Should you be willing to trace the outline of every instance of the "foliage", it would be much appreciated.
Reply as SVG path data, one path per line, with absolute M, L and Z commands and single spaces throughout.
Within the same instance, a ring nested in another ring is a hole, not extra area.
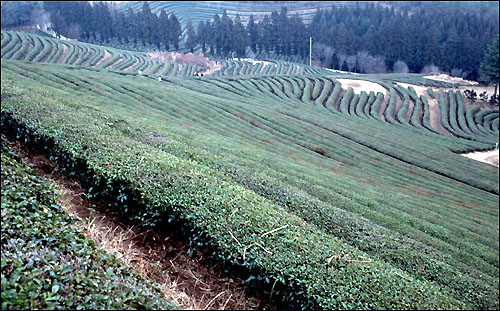
M 491 110 L 471 115 L 481 133 L 467 134 L 469 139 L 440 135 L 425 127 L 424 104 L 412 124 L 400 122 L 388 123 L 380 118 L 385 94 L 370 95 L 371 108 L 356 109 L 365 101 L 352 101 L 332 76 L 272 76 L 207 77 L 200 79 L 169 79 L 161 83 L 106 71 L 2 60 L 2 128 L 12 131 L 30 143 L 46 146 L 55 160 L 63 164 L 67 171 L 92 186 L 90 195 L 106 197 L 122 213 L 152 226 L 178 226 L 178 232 L 190 237 L 193 252 L 198 247 L 211 247 L 218 259 L 247 271 L 249 284 L 261 289 L 275 285 L 272 295 L 307 308 L 498 308 L 498 170 L 454 153 L 489 148 L 499 133 L 493 130 L 499 111 Z M 399 79 L 411 79 L 425 85 L 426 79 L 409 75 L 364 76 L 388 89 Z M 394 105 L 391 115 L 398 117 L 398 96 L 408 99 L 408 112 L 412 101 L 418 102 L 412 89 L 397 88 L 391 97 Z M 455 115 L 462 131 L 460 114 L 467 113 L 459 97 L 455 97 Z M 245 72 L 241 62 L 231 62 L 233 72 Z M 360 110 L 373 113 L 378 119 L 355 116 Z
M 482 58 L 480 69 L 480 74 L 481 80 L 487 83 L 498 85 L 499 79 L 500 79 L 499 74 L 499 70 L 500 65 L 499 60 L 499 39 L 498 34 L 494 41 L 489 45 L 487 47 L 484 53 L 483 60 Z
M 470 100 L 473 104 L 477 99 L 477 93 L 472 89 L 466 89 L 464 92 L 464 94 L 468 100 Z
M 113 257 L 98 249 L 93 242 L 71 227 L 73 220 L 55 202 L 55 185 L 40 177 L 36 176 L 34 171 L 2 140 L 2 201 L 1 205 L 2 223 L 1 237 L 2 241 L 1 267 L 2 309 L 172 309 L 173 305 L 164 299 L 158 285 L 143 280 L 139 275 Z

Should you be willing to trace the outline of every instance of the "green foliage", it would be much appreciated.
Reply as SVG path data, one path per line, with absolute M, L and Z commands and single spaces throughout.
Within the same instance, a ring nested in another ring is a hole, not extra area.
M 499 58 L 499 37 L 500 36 L 496 35 L 494 40 L 491 44 L 486 47 L 483 58 L 480 65 L 479 71 L 481 80 L 487 83 L 492 84 L 498 85 L 500 77 L 499 76 L 499 70 L 500 65 Z
M 2 309 L 172 309 L 173 305 L 164 299 L 158 285 L 143 280 L 137 273 L 128 268 L 117 259 L 96 248 L 93 241 L 86 239 L 83 234 L 72 228 L 73 219 L 69 217 L 55 201 L 55 185 L 38 176 L 2 141 L 2 227 L 1 234 L 2 244 L 1 265 Z
M 337 81 L 327 92 L 325 106 L 319 103 L 327 84 L 323 85 L 315 105 L 300 100 L 307 82 L 325 81 L 326 77 L 209 77 L 200 79 L 170 78 L 162 83 L 143 78 L 128 77 L 114 72 L 2 61 L 2 128 L 14 130 L 22 138 L 32 143 L 36 140 L 50 150 L 53 158 L 81 180 L 93 185 L 90 195 L 105 197 L 122 213 L 152 226 L 174 225 L 191 240 L 192 251 L 199 247 L 211 246 L 220 260 L 246 269 L 250 285 L 276 284 L 274 294 L 281 299 L 287 297 L 304 308 L 450 308 L 493 309 L 498 307 L 498 208 L 498 171 L 489 166 L 466 158 L 451 151 L 486 149 L 492 144 L 437 134 L 424 127 L 404 124 L 388 124 L 380 119 L 364 119 L 337 111 L 336 102 L 347 101 Z M 494 137 L 495 112 L 489 111 L 476 119 L 487 133 Z M 378 116 L 384 95 L 371 93 L 367 103 L 373 103 L 368 109 Z M 360 111 L 361 95 L 360 100 L 344 108 Z M 234 72 L 243 73 L 243 63 L 235 64 Z

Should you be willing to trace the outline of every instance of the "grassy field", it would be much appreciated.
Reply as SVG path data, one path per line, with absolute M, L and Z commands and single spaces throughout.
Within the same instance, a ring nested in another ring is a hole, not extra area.
M 7 60 L 2 59 L 2 127 L 31 142 L 36 138 L 50 150 L 54 159 L 66 166 L 68 170 L 93 187 L 90 195 L 114 199 L 116 205 L 124 214 L 158 228 L 174 224 L 190 236 L 193 249 L 207 245 L 216 247 L 219 260 L 249 269 L 249 282 L 263 282 L 274 286 L 276 296 L 304 307 L 339 308 L 424 308 L 467 309 L 498 308 L 499 285 L 498 172 L 496 167 L 463 157 L 458 152 L 490 149 L 498 137 L 498 111 L 468 111 L 458 93 L 451 91 L 436 93 L 443 111 L 442 124 L 447 126 L 448 135 L 440 134 L 426 122 L 427 99 L 394 84 L 399 80 L 419 84 L 434 83 L 417 76 L 380 76 L 364 77 L 386 87 L 386 94 L 356 93 L 341 88 L 334 75 L 292 74 L 261 76 L 168 77 L 162 81 L 101 69 Z M 436 90 L 445 85 L 428 85 Z

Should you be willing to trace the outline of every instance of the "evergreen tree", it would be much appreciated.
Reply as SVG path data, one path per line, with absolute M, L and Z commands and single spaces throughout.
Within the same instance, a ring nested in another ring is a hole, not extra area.
M 257 47 L 259 40 L 259 34 L 257 26 L 254 21 L 254 19 L 253 15 L 250 15 L 248 24 L 247 25 L 247 31 L 249 35 L 250 45 L 251 48 L 254 53 L 257 51 Z
M 220 32 L 220 39 L 222 51 L 222 55 L 226 57 L 228 57 L 231 51 L 232 45 L 233 47 L 232 41 L 233 37 L 232 33 L 233 29 L 233 24 L 232 20 L 228 17 L 226 10 L 224 10 L 222 15 L 221 22 L 220 27 L 221 25 Z
M 499 37 L 497 34 L 495 40 L 489 45 L 487 47 L 480 65 L 479 72 L 481 81 L 483 81 L 489 84 L 494 84 L 495 87 L 494 92 L 494 99 L 497 95 L 497 91 L 499 80 Z
M 258 24 L 260 29 L 259 34 L 260 32 L 260 39 L 261 43 L 259 45 L 262 49 L 266 51 L 270 51 L 272 48 L 272 26 L 269 18 L 268 15 L 265 15 L 262 22 Z
M 135 14 L 131 8 L 129 6 L 127 17 L 126 25 L 126 29 L 128 33 L 133 39 L 133 42 L 135 46 L 137 44 L 138 32 L 136 21 L 136 17 Z
M 194 52 L 194 48 L 196 45 L 197 38 L 194 29 L 190 20 L 189 20 L 186 25 L 186 31 L 187 35 L 186 42 L 186 48 L 190 50 L 191 54 L 192 53 Z
M 271 33 L 269 37 L 270 42 L 272 42 L 271 47 L 277 54 L 281 54 L 280 45 L 281 41 L 279 37 L 279 16 L 277 12 L 278 11 L 273 11 L 271 15 Z
M 196 34 L 196 43 L 201 45 L 202 52 L 205 53 L 206 49 L 206 45 L 208 41 L 208 37 L 207 28 L 204 22 L 202 21 L 200 21 L 198 25 L 197 31 Z
M 221 32 L 222 34 L 222 29 L 220 17 L 216 13 L 213 19 L 213 22 L 210 27 L 210 34 L 211 46 L 213 50 L 214 48 L 214 54 L 218 55 L 222 55 L 222 37 Z
M 179 48 L 179 43 L 182 33 L 182 31 L 180 23 L 174 13 L 173 15 L 173 12 L 170 16 L 169 21 L 169 27 L 170 33 L 169 42 L 173 43 L 175 49 L 178 50 Z
M 287 8 L 283 7 L 279 15 L 278 20 L 278 28 L 277 26 L 278 35 L 277 39 L 278 45 L 278 50 L 280 54 L 290 55 L 291 50 L 290 41 L 291 37 L 290 36 L 290 32 L 288 19 L 287 14 Z
M 231 50 L 236 52 L 236 56 L 239 58 L 244 57 L 246 52 L 246 48 L 250 45 L 250 38 L 245 28 L 240 19 L 239 15 L 236 15 L 235 21 L 233 27 L 232 33 L 233 35 L 232 42 L 232 46 Z
M 171 32 L 170 21 L 164 9 L 163 8 L 160 12 L 158 23 L 159 23 L 159 32 L 161 35 L 160 39 L 164 46 L 167 51 L 169 50 L 170 42 L 170 38 L 169 33 Z
M 141 17 L 138 19 L 140 30 L 140 37 L 142 41 L 143 45 L 145 45 L 147 41 L 148 42 L 152 42 L 153 32 L 151 18 L 151 10 L 147 1 L 144 1 L 142 9 L 139 15 Z

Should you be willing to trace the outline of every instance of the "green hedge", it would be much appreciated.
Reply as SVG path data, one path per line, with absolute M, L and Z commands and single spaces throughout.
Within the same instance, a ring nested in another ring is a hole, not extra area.
M 158 284 L 143 280 L 139 274 L 127 267 L 117 259 L 97 248 L 92 240 L 87 240 L 83 234 L 72 228 L 73 219 L 69 217 L 55 201 L 57 195 L 54 191 L 56 186 L 37 176 L 2 139 L 2 225 L 1 236 L 2 242 L 1 265 L 1 305 L 4 310 L 17 309 L 172 309 L 173 305 L 164 299 Z

